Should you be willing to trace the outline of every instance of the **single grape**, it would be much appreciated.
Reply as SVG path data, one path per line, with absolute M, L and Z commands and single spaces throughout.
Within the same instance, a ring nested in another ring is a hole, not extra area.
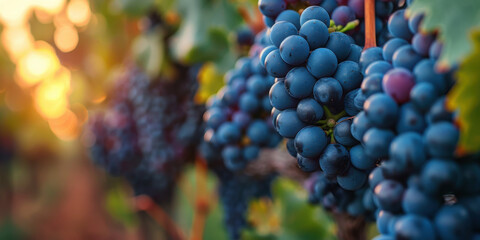
M 320 120 L 321 120 L 324 114 L 324 111 L 321 105 L 316 101 L 312 98 L 307 98 L 302 100 L 298 103 L 296 111 L 298 116 L 303 122 L 307 123 L 314 124 Z
M 400 107 L 399 117 L 397 122 L 396 129 L 398 133 L 410 132 L 414 132 L 423 133 L 426 127 L 426 122 L 423 114 L 411 103 L 406 103 Z
M 286 3 L 282 0 L 259 0 L 258 3 L 259 10 L 260 10 L 262 14 L 268 17 L 274 18 L 284 10 L 286 9 Z
M 368 129 L 372 127 L 372 124 L 366 115 L 364 111 L 361 111 L 354 119 L 351 126 L 351 132 L 353 137 L 359 141 L 363 140 L 363 136 Z
M 409 71 L 413 71 L 414 67 L 422 60 L 422 56 L 421 56 L 415 51 L 411 45 L 404 45 L 396 50 L 392 58 L 392 63 L 395 68 L 405 68 L 409 70 Z
M 333 11 L 332 16 L 332 20 L 336 23 L 334 24 L 344 26 L 348 23 L 354 20 L 355 20 L 355 13 L 352 8 L 351 8 L 347 6 L 339 6 Z
M 285 77 L 288 72 L 291 68 L 291 66 L 285 62 L 282 58 L 279 50 L 274 50 L 268 54 L 265 60 L 265 68 L 266 70 L 271 76 L 279 78 Z
M 430 125 L 425 132 L 424 136 L 428 153 L 434 157 L 445 158 L 453 158 L 455 151 L 459 138 L 459 132 L 457 128 L 451 123 L 447 122 L 441 122 Z
M 365 72 L 365 75 L 368 76 L 375 74 L 381 74 L 383 75 L 393 68 L 393 67 L 389 62 L 385 61 L 377 61 L 375 62 L 374 62 L 368 66 Z
M 294 108 L 297 106 L 298 100 L 290 96 L 285 87 L 284 81 L 279 81 L 274 84 L 270 89 L 269 95 L 272 106 L 279 110 L 284 110 L 290 108 Z
M 296 149 L 297 153 L 304 157 L 311 158 L 318 158 L 327 144 L 327 137 L 325 133 L 321 128 L 314 126 L 307 126 L 298 132 L 295 138 L 294 144 Z
M 397 212 L 401 211 L 401 207 L 402 199 L 404 192 L 404 188 L 401 183 L 396 181 L 387 179 L 379 183 L 374 189 L 374 199 L 377 205 L 383 210 L 391 212 Z
M 270 134 L 270 130 L 267 124 L 262 120 L 258 119 L 258 120 L 253 121 L 248 128 L 246 134 L 250 140 L 253 144 L 262 145 L 267 144 L 269 140 Z
M 300 16 L 298 13 L 298 12 L 291 10 L 285 10 L 280 13 L 275 20 L 275 22 L 285 21 L 288 22 L 292 23 L 297 29 L 300 29 Z
M 411 214 L 406 214 L 408 215 L 403 216 L 396 222 L 395 227 L 395 238 L 398 239 L 423 240 L 435 240 L 436 238 L 435 230 L 433 224 L 426 218 Z
M 364 186 L 367 181 L 367 174 L 364 172 L 353 167 L 350 167 L 347 172 L 343 175 L 341 175 L 337 176 L 337 181 L 339 186 L 346 190 L 353 191 L 360 189 Z
M 341 144 L 348 147 L 352 146 L 358 143 L 358 141 L 354 138 L 353 137 L 351 133 L 351 125 L 352 121 L 351 119 L 343 118 L 344 119 L 339 119 L 338 123 L 335 125 L 334 130 L 334 137 L 337 143 Z
M 280 48 L 281 43 L 288 37 L 294 35 L 298 35 L 298 30 L 295 26 L 295 25 L 289 22 L 284 21 L 280 21 L 280 22 L 275 23 L 272 27 L 270 31 L 270 38 L 273 44 L 278 48 Z
M 348 56 L 351 50 L 350 47 L 353 42 L 349 36 L 343 33 L 339 32 L 331 32 L 330 35 L 325 47 L 331 50 L 336 56 L 339 61 L 341 61 L 345 60 Z
M 333 77 L 339 81 L 343 88 L 344 92 L 348 92 L 359 87 L 362 82 L 363 78 L 363 76 L 360 70 L 358 63 L 351 61 L 345 61 L 338 64 L 338 65 L 337 69 Z
M 436 230 L 439 238 L 443 240 L 452 239 L 471 239 L 473 234 L 472 227 L 472 220 L 470 219 L 469 212 L 461 205 L 457 204 L 452 206 L 446 205 L 441 208 L 435 217 L 434 221 Z
M 364 133 L 363 139 L 363 143 L 365 151 L 365 154 L 371 158 L 375 159 L 379 159 L 388 157 L 389 148 L 391 143 L 395 136 L 393 132 L 389 130 L 380 129 L 376 128 L 371 128 Z
M 294 138 L 301 129 L 307 125 L 301 121 L 298 117 L 295 110 L 291 109 L 289 109 L 282 111 L 277 117 L 277 130 L 280 135 L 286 138 Z
M 340 144 L 328 144 L 319 159 L 320 166 L 324 173 L 328 176 L 335 176 L 345 174 L 348 170 L 350 163 L 348 150 Z
M 311 74 L 317 78 L 332 76 L 335 72 L 338 64 L 336 55 L 329 49 L 325 48 L 320 48 L 311 52 L 311 53 L 307 61 L 307 68 Z
M 301 26 L 299 33 L 299 35 L 303 37 L 308 43 L 311 51 L 321 47 L 324 47 L 327 42 L 330 35 L 327 26 L 322 22 L 318 20 L 313 19 L 306 22 Z
M 372 169 L 375 165 L 376 163 L 376 159 L 368 157 L 365 153 L 363 146 L 359 144 L 352 147 L 349 152 L 350 153 L 351 161 L 352 165 L 356 168 L 362 170 L 368 170 Z
M 293 97 L 298 99 L 302 99 L 312 95 L 314 86 L 317 80 L 309 72 L 305 67 L 298 67 L 294 68 L 286 75 L 284 84 L 289 94 Z
M 323 7 L 315 6 L 310 6 L 303 11 L 300 17 L 300 24 L 302 25 L 309 20 L 310 20 L 314 19 L 319 20 L 325 24 L 326 26 L 330 26 L 330 19 L 329 14 Z
M 384 44 L 383 49 L 383 58 L 388 62 L 392 62 L 392 60 L 393 56 L 397 49 L 398 49 L 403 46 L 408 44 L 409 43 L 405 40 L 401 38 L 392 38 Z
M 368 118 L 373 125 L 380 127 L 389 127 L 395 124 L 398 114 L 398 106 L 392 97 L 386 94 L 382 93 L 378 93 L 371 96 L 365 101 L 364 106 L 365 113 Z
M 343 94 L 343 91 L 340 83 L 334 78 L 322 78 L 318 80 L 314 86 L 313 90 L 313 94 L 316 101 L 323 104 L 334 104 L 340 102 Z
M 450 193 L 459 187 L 459 185 L 461 182 L 461 174 L 459 166 L 454 162 L 450 160 L 432 159 L 427 162 L 422 171 L 421 176 L 421 183 L 424 190 L 429 194 L 433 196 L 436 195 Z
M 239 108 L 243 111 L 250 113 L 254 113 L 255 112 L 259 109 L 260 105 L 260 102 L 258 98 L 253 94 L 249 92 L 247 92 L 241 95 L 239 102 Z
M 412 34 L 408 26 L 408 22 L 405 17 L 404 14 L 405 14 L 405 10 L 399 10 L 395 12 L 389 17 L 388 24 L 388 28 L 390 32 L 393 36 L 407 40 L 411 40 Z
M 420 169 L 426 161 L 427 157 L 423 140 L 422 136 L 420 134 L 412 132 L 408 132 L 399 135 L 394 139 L 390 145 L 389 150 L 389 161 L 396 161 L 401 168 L 412 168 L 415 170 L 420 170 Z
M 297 66 L 303 64 L 307 59 L 309 55 L 310 50 L 308 42 L 302 37 L 298 35 L 292 35 L 294 36 L 289 36 L 283 40 L 279 48 L 282 59 L 288 64 Z
M 410 100 L 415 107 L 424 112 L 430 109 L 430 108 L 434 103 L 437 98 L 437 92 L 435 88 L 431 83 L 427 82 L 420 82 L 415 85 L 410 92 Z
M 383 79 L 383 75 L 378 73 L 376 73 L 368 76 L 363 79 L 361 86 L 361 90 L 362 92 L 367 98 L 376 93 L 380 93 L 383 92 L 383 88 L 382 83 Z

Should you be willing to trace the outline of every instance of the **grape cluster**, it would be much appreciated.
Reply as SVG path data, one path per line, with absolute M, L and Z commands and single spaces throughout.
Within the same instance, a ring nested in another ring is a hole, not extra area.
M 472 239 L 480 237 L 480 167 L 477 156 L 459 158 L 455 153 L 459 137 L 459 131 L 454 121 L 456 116 L 446 107 L 446 95 L 453 84 L 453 70 L 441 72 L 436 69 L 437 62 L 442 46 L 433 33 L 426 33 L 418 31 L 423 15 L 416 15 L 406 18 L 404 10 L 399 10 L 390 16 L 388 27 L 394 38 L 390 40 L 381 48 L 371 48 L 364 52 L 360 59 L 361 68 L 365 75 L 358 95 L 363 95 L 365 99 L 362 111 L 356 115 L 351 126 L 351 132 L 354 138 L 362 143 L 358 151 L 360 164 L 370 165 L 373 161 L 380 164 L 369 174 L 369 185 L 373 194 L 373 201 L 378 208 L 377 225 L 381 235 L 375 239 Z
M 272 108 L 268 96 L 268 90 L 273 83 L 274 79 L 266 74 L 258 59 L 259 46 L 253 45 L 251 52 L 251 56 L 241 58 L 236 62 L 235 69 L 229 71 L 225 76 L 226 85 L 214 96 L 209 100 L 208 109 L 205 114 L 204 118 L 207 128 L 205 135 L 205 141 L 218 147 L 227 168 L 234 171 L 243 169 L 248 163 L 256 159 L 261 148 L 270 147 L 276 147 L 281 140 L 271 124 L 270 113 Z
M 359 24 L 355 28 L 344 32 L 353 37 L 357 45 L 363 45 L 365 36 L 364 5 L 364 0 L 259 0 L 259 8 L 264 16 L 264 22 L 268 27 L 272 27 L 276 23 L 282 21 L 290 22 L 299 28 L 301 20 L 299 13 L 295 10 L 300 10 L 310 6 L 320 6 L 329 14 L 334 25 L 344 27 L 349 23 L 357 20 Z M 398 0 L 375 0 L 375 25 L 377 42 L 381 45 L 391 37 L 387 29 L 387 19 L 393 11 L 400 8 Z M 324 22 L 328 28 L 331 26 L 330 21 Z
M 94 144 L 90 149 L 93 160 L 112 174 L 126 177 L 133 187 L 136 195 L 145 194 L 150 196 L 159 203 L 164 203 L 170 199 L 175 185 L 175 181 L 183 165 L 194 157 L 196 144 L 200 141 L 202 134 L 202 115 L 204 111 L 203 106 L 197 106 L 193 101 L 197 86 L 195 68 L 187 69 L 177 65 L 180 74 L 177 79 L 152 79 L 138 69 L 131 70 L 124 79 L 119 80 L 108 109 L 105 114 L 94 116 L 90 125 L 90 130 L 94 135 Z

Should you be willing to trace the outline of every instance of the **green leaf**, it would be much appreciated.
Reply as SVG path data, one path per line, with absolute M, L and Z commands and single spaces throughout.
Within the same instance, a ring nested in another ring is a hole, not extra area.
M 171 50 L 172 56 L 178 60 L 189 64 L 193 63 L 209 61 L 217 61 L 223 58 L 228 54 L 232 54 L 228 37 L 229 31 L 235 30 L 241 24 L 242 20 L 234 5 L 227 0 L 198 0 L 194 1 L 186 0 L 178 0 L 177 8 L 183 19 L 179 29 L 170 40 Z
M 460 147 L 467 152 L 475 152 L 480 150 L 480 128 L 477 126 L 480 121 L 480 95 L 478 91 L 480 88 L 480 70 L 479 66 L 480 58 L 480 32 L 476 32 L 473 36 L 474 50 L 462 63 L 457 73 L 457 82 L 455 86 L 451 91 L 449 95 L 449 106 L 454 109 L 458 109 L 461 133 L 460 138 Z
M 106 198 L 106 209 L 114 219 L 123 224 L 127 226 L 132 226 L 137 224 L 136 214 L 135 213 L 128 201 L 129 196 L 124 190 L 120 184 L 116 184 L 113 188 L 108 191 Z
M 422 28 L 428 31 L 440 30 L 439 38 L 443 43 L 442 55 L 440 61 L 440 65 L 450 66 L 461 61 L 467 55 L 471 52 L 472 48 L 469 37 L 473 28 L 480 26 L 480 1 L 476 0 L 461 0 L 457 1 L 447 0 L 414 0 L 410 9 L 412 14 L 421 13 L 426 13 L 422 24 Z
M 138 36 L 133 43 L 132 49 L 134 58 L 136 61 L 137 65 L 141 67 L 149 76 L 153 78 L 159 75 L 161 67 L 164 62 L 164 55 L 165 55 L 163 38 L 164 34 L 160 28 L 156 28 L 149 31 L 144 34 Z
M 308 204 L 306 191 L 297 183 L 285 178 L 278 178 L 274 183 L 272 188 L 273 192 L 273 210 L 267 211 L 263 210 L 261 213 L 265 216 L 265 212 L 271 212 L 272 218 L 280 218 L 276 221 L 266 221 L 275 223 L 280 220 L 280 226 L 271 228 L 277 231 L 273 231 L 266 233 L 262 233 L 258 230 L 262 227 L 257 225 L 255 229 L 244 231 L 242 236 L 246 239 L 276 239 L 280 240 L 299 239 L 335 239 L 335 226 L 332 219 L 319 206 L 315 206 Z M 250 211 L 255 211 L 255 208 L 250 208 Z M 256 213 L 248 213 L 251 215 Z

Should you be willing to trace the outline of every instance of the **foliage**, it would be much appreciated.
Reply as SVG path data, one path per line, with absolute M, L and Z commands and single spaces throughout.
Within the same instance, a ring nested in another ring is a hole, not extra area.
M 249 211 L 249 218 L 254 224 L 254 228 L 249 230 L 244 231 L 243 238 L 248 240 L 259 239 L 265 240 L 270 239 L 322 239 L 326 240 L 331 239 L 335 239 L 335 226 L 330 217 L 322 209 L 307 203 L 307 195 L 303 187 L 291 180 L 284 178 L 279 178 L 273 182 L 273 203 L 269 205 L 268 200 L 264 199 L 257 200 L 251 203 Z
M 474 152 L 480 150 L 480 128 L 477 126 L 480 121 L 480 112 L 477 110 L 480 109 L 480 96 L 478 92 L 480 88 L 480 71 L 479 67 L 480 57 L 480 32 L 476 32 L 472 37 L 474 46 L 474 50 L 463 62 L 460 66 L 457 76 L 458 81 L 449 96 L 449 105 L 453 108 L 458 109 L 459 118 L 461 129 L 461 135 L 460 144 L 467 152 Z
M 480 8 L 480 1 L 476 0 L 463 0 L 459 1 L 443 0 L 414 0 L 411 9 L 411 14 L 421 13 L 425 13 L 422 27 L 426 30 L 429 31 L 439 30 L 440 34 L 439 38 L 444 42 L 443 50 L 440 62 L 443 65 L 451 66 L 459 62 L 467 55 L 471 52 L 472 45 L 468 37 L 473 29 L 480 27 L 480 14 L 477 13 Z

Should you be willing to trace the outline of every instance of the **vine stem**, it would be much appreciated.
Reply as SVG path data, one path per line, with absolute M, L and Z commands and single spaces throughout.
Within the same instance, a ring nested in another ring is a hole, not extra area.
M 190 240 L 199 240 L 203 239 L 203 235 L 206 219 L 210 208 L 207 185 L 207 165 L 205 161 L 197 155 L 195 162 L 196 182 L 195 204 L 194 207 L 195 208 L 192 228 L 191 233 Z
M 365 0 L 364 2 L 365 28 L 365 43 L 364 50 L 365 50 L 372 47 L 376 47 L 375 16 L 375 0 Z
M 151 217 L 161 226 L 162 226 L 169 235 L 173 240 L 182 240 L 186 239 L 184 234 L 182 231 L 164 210 L 153 201 L 149 196 L 145 195 L 142 195 L 135 197 L 135 204 L 137 209 L 145 211 Z

